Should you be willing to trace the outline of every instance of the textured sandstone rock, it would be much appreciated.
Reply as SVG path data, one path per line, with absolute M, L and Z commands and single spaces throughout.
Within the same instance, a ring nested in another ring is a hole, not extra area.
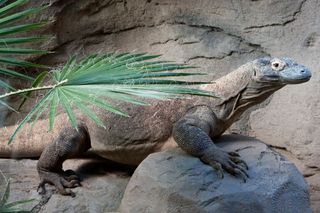
M 11 180 L 10 201 L 13 201 L 29 199 L 35 199 L 35 201 L 22 207 L 27 210 L 33 210 L 33 212 L 53 213 L 68 212 L 74 212 L 85 213 L 90 212 L 94 213 L 99 212 L 113 212 L 117 210 L 127 183 L 130 177 L 130 169 L 116 165 L 104 160 L 92 160 L 86 159 L 68 160 L 64 165 L 64 169 L 76 169 L 76 170 L 82 179 L 82 187 L 72 189 L 77 194 L 74 198 L 57 194 L 53 192 L 53 187 L 47 185 L 47 196 L 41 197 L 36 190 L 39 183 L 39 179 L 36 169 L 37 160 L 26 160 L 0 159 L 0 168 L 4 175 Z M 0 197 L 4 191 L 4 182 L 1 176 L 0 178 Z
M 223 213 L 228 212 L 276 212 L 289 213 L 311 212 L 309 204 L 308 186 L 294 165 L 259 141 L 243 137 L 229 136 L 225 136 L 221 140 L 220 146 L 227 150 L 238 150 L 250 167 L 249 173 L 250 179 L 245 183 L 239 179 L 226 174 L 224 179 L 219 179 L 210 166 L 204 164 L 198 159 L 185 154 L 181 151 L 170 151 L 153 154 L 143 161 L 136 170 L 127 186 L 121 205 L 120 212 L 219 212 Z
M 38 175 L 36 171 L 36 160 L 22 160 L 4 159 L 0 159 L 0 173 L 1 171 L 0 180 L 0 197 L 2 198 L 5 188 L 6 183 L 3 174 L 7 180 L 10 179 L 10 193 L 9 202 L 20 200 L 35 199 L 35 201 L 26 205 L 20 206 L 27 210 L 31 210 L 41 199 L 41 198 L 36 191 L 39 180 Z
M 311 176 L 305 179 L 308 181 L 308 182 L 310 186 L 310 192 L 311 198 L 310 196 L 311 202 L 312 207 L 313 205 L 313 209 L 315 213 L 319 213 L 320 212 L 320 208 L 318 208 L 320 205 L 320 185 L 319 187 L 320 179 L 320 174 L 316 174 L 316 175 Z

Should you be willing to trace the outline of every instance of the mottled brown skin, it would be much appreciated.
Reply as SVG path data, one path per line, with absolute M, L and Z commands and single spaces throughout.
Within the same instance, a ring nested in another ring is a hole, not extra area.
M 65 160 L 69 158 L 77 157 L 79 153 L 85 152 L 91 148 L 91 143 L 89 134 L 86 125 L 81 122 L 78 126 L 78 131 L 75 129 L 70 127 L 64 129 L 59 136 L 53 146 L 48 146 L 43 152 L 38 162 L 37 167 L 41 182 L 40 183 L 38 189 L 42 188 L 45 192 L 44 183 L 53 183 L 56 187 L 61 195 L 69 195 L 74 196 L 74 194 L 71 190 L 65 189 L 65 186 L 69 188 L 80 185 L 78 178 L 73 171 L 69 170 L 63 172 L 62 165 Z M 63 142 L 68 141 L 68 144 Z
M 183 100 L 149 101 L 150 106 L 138 106 L 126 104 L 118 104 L 119 107 L 128 112 L 130 119 L 97 109 L 95 110 L 106 125 L 106 129 L 97 127 L 93 122 L 79 115 L 81 122 L 77 131 L 69 127 L 62 128 L 66 122 L 65 115 L 60 115 L 57 119 L 58 129 L 62 132 L 58 135 L 54 132 L 54 142 L 46 146 L 38 162 L 38 170 L 41 181 L 39 187 L 45 192 L 44 183 L 54 184 L 61 194 L 68 195 L 74 195 L 69 188 L 80 185 L 78 178 L 73 172 L 62 170 L 62 164 L 65 159 L 80 155 L 89 149 L 101 156 L 114 161 L 127 164 L 137 165 L 151 153 L 156 152 L 178 146 L 189 154 L 199 158 L 205 163 L 210 165 L 218 171 L 219 176 L 223 178 L 223 170 L 233 175 L 240 176 L 245 181 L 248 176 L 246 170 L 248 169 L 246 164 L 236 152 L 226 152 L 215 145 L 213 141 L 225 132 L 240 116 L 246 109 L 263 101 L 277 90 L 287 84 L 307 82 L 311 76 L 310 71 L 305 67 L 296 63 L 292 59 L 286 58 L 281 59 L 275 58 L 263 58 L 248 63 L 210 85 L 203 86 L 202 89 L 210 90 L 220 95 L 220 99 L 201 97 L 193 97 Z M 0 156 L 11 151 L 9 147 L 0 147 Z M 12 150 L 19 156 L 19 148 L 13 146 Z

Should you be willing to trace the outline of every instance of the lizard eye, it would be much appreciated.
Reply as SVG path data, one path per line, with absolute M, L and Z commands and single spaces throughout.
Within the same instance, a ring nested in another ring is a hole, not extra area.
M 279 67 L 279 63 L 278 62 L 274 62 L 272 65 L 273 67 L 278 68 Z
M 280 71 L 284 69 L 285 65 L 285 63 L 279 60 L 273 60 L 275 61 L 271 62 L 271 68 L 276 71 Z

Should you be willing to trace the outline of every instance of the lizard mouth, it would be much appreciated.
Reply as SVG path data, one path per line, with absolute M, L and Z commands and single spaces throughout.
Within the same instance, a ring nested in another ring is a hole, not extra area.
M 292 79 L 281 79 L 283 83 L 290 84 L 298 84 L 306 82 L 310 80 L 311 76 L 306 76 L 308 77 L 304 77 Z
M 259 80 L 265 82 L 269 82 L 276 83 L 280 81 L 280 76 L 278 75 L 265 75 Z
M 265 75 L 261 80 L 264 82 L 276 83 L 293 84 L 298 84 L 306 82 L 310 80 L 311 76 L 300 76 L 293 78 L 289 78 L 277 75 Z
M 312 75 L 310 70 L 306 68 L 300 69 L 302 68 L 291 71 L 293 72 L 282 73 L 280 74 L 280 78 L 281 82 L 288 84 L 298 84 L 303 83 L 309 81 Z

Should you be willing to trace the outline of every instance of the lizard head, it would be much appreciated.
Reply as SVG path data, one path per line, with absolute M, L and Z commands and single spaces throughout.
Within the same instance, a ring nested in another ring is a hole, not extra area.
M 254 78 L 257 82 L 277 84 L 281 85 L 290 84 L 297 84 L 301 83 L 306 82 L 311 78 L 311 71 L 306 67 L 297 63 L 293 59 L 287 58 L 277 58 L 266 57 L 255 60 L 253 63 L 254 65 Z

